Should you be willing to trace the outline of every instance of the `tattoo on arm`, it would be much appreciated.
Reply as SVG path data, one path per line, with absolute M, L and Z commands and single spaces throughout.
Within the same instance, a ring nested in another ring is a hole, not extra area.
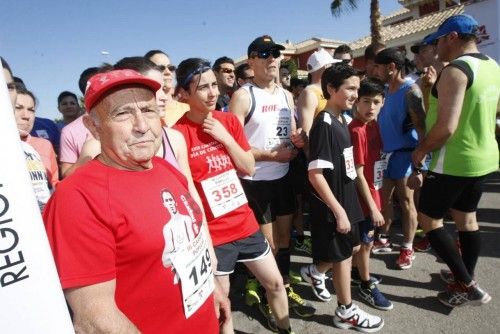
M 414 87 L 407 92 L 406 97 L 408 107 L 408 111 L 414 125 L 417 131 L 418 132 L 423 134 L 425 131 L 425 117 L 426 115 L 424 106 L 424 102 L 422 92 L 419 87 L 415 85 Z

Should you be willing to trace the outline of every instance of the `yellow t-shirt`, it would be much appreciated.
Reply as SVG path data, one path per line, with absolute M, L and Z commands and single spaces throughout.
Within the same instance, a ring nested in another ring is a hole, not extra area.
M 318 104 L 315 110 L 314 117 L 316 117 L 319 113 L 325 109 L 327 102 L 327 101 L 324 97 L 321 88 L 319 88 L 315 86 L 311 86 L 312 89 L 317 98 L 318 102 Z

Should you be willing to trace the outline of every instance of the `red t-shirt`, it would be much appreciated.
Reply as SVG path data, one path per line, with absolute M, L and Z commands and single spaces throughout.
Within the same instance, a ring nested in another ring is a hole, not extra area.
M 235 176 L 235 169 L 229 154 L 224 146 L 202 130 L 202 126 L 191 121 L 184 115 L 176 124 L 174 128 L 183 134 L 187 144 L 189 163 L 195 185 L 201 197 L 213 243 L 216 246 L 244 238 L 258 231 L 258 225 L 252 210 L 246 203 L 234 209 L 215 218 L 213 213 L 225 209 L 221 208 L 213 208 L 226 200 L 231 201 L 233 193 L 238 195 L 241 184 L 237 177 L 226 178 L 220 175 Z M 251 149 L 245 136 L 243 128 L 237 118 L 231 113 L 226 113 L 213 110 L 212 115 L 226 128 L 243 150 L 247 151 Z M 211 207 L 207 196 L 212 198 Z M 241 200 L 240 196 L 235 200 Z M 217 188 L 216 184 L 221 184 Z M 210 178 L 213 182 L 208 181 Z
M 369 187 L 372 196 L 379 210 L 381 209 L 381 201 L 379 191 L 375 189 L 374 180 L 374 174 L 375 162 L 381 159 L 382 144 L 379 127 L 376 121 L 373 121 L 366 124 L 357 119 L 353 119 L 349 126 L 353 148 L 354 159 L 355 165 L 364 165 L 364 175 Z M 358 193 L 358 197 L 364 213 L 365 217 L 368 217 L 370 212 L 367 205 Z
M 175 200 L 178 215 L 190 216 L 191 230 L 199 233 L 202 217 L 201 211 L 188 192 L 186 179 L 174 168 L 160 158 L 153 158 L 153 168 L 143 171 L 127 171 L 109 167 L 96 160 L 88 163 L 58 185 L 57 189 L 45 208 L 43 218 L 63 289 L 86 286 L 116 279 L 115 301 L 118 307 L 143 333 L 165 333 L 198 332 L 202 327 L 206 333 L 219 333 L 212 296 L 190 317 L 186 319 L 182 303 L 181 284 L 175 282 L 171 266 L 164 266 L 162 258 L 166 249 L 173 246 L 166 243 L 164 233 L 170 226 L 171 219 L 176 210 L 164 203 L 165 189 L 171 194 L 169 198 Z

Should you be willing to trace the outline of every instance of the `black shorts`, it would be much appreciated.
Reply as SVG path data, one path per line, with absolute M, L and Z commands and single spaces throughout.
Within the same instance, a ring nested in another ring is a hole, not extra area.
M 232 273 L 234 270 L 236 262 L 249 262 L 258 260 L 266 256 L 270 251 L 270 246 L 260 230 L 245 238 L 214 247 L 215 254 L 218 262 L 216 276 L 228 275 Z
M 360 245 L 360 235 L 358 222 L 351 222 L 351 229 L 349 233 L 343 234 L 336 231 L 337 226 L 336 221 L 330 221 L 323 219 L 316 219 L 316 213 L 318 209 L 321 210 L 329 209 L 314 196 L 311 196 L 311 215 L 310 219 L 311 223 L 312 253 L 313 261 L 330 262 L 340 262 L 352 256 L 353 247 Z M 324 214 L 320 213 L 318 217 L 324 217 Z
M 292 189 L 290 176 L 290 172 L 286 175 L 279 179 L 267 181 L 257 181 L 242 179 L 240 179 L 247 198 L 249 206 L 251 207 L 256 217 L 259 224 L 265 224 L 270 223 L 274 220 L 276 216 L 281 216 L 293 214 L 296 210 L 296 204 L 295 195 Z
M 477 206 L 482 195 L 484 182 L 488 175 L 477 177 L 462 177 L 440 174 L 429 171 L 424 179 L 423 185 L 420 192 L 418 211 L 434 219 L 442 219 L 450 208 L 463 212 L 473 212 L 477 211 Z

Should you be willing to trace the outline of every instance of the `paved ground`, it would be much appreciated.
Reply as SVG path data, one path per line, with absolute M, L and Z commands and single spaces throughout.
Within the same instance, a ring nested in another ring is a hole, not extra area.
M 439 277 L 439 270 L 446 267 L 433 253 L 418 253 L 412 269 L 406 271 L 396 270 L 394 265 L 398 252 L 372 257 L 372 272 L 382 276 L 383 281 L 379 288 L 394 304 L 394 309 L 390 311 L 379 311 L 361 302 L 353 288 L 353 299 L 364 309 L 385 318 L 385 325 L 381 333 L 465 333 L 469 334 L 500 333 L 500 173 L 496 173 L 487 182 L 478 213 L 483 239 L 482 253 L 478 263 L 476 273 L 479 283 L 493 298 L 490 303 L 481 307 L 464 307 L 453 309 L 444 306 L 436 299 L 436 294 L 446 287 Z M 317 300 L 306 283 L 301 283 L 294 289 L 317 307 L 317 314 L 308 320 L 301 319 L 292 314 L 292 325 L 295 333 L 330 333 L 343 331 L 332 326 L 332 316 L 336 301 L 335 297 L 328 303 Z M 237 281 L 232 292 L 233 312 L 236 333 L 271 333 L 265 326 L 265 321 L 257 309 L 245 305 L 239 282 Z M 310 258 L 294 255 L 292 259 L 292 268 L 297 271 L 302 264 L 310 263 Z M 396 243 L 401 241 L 400 227 L 395 226 L 394 230 L 397 234 L 393 239 Z M 453 224 L 448 222 L 446 226 L 454 232 Z

